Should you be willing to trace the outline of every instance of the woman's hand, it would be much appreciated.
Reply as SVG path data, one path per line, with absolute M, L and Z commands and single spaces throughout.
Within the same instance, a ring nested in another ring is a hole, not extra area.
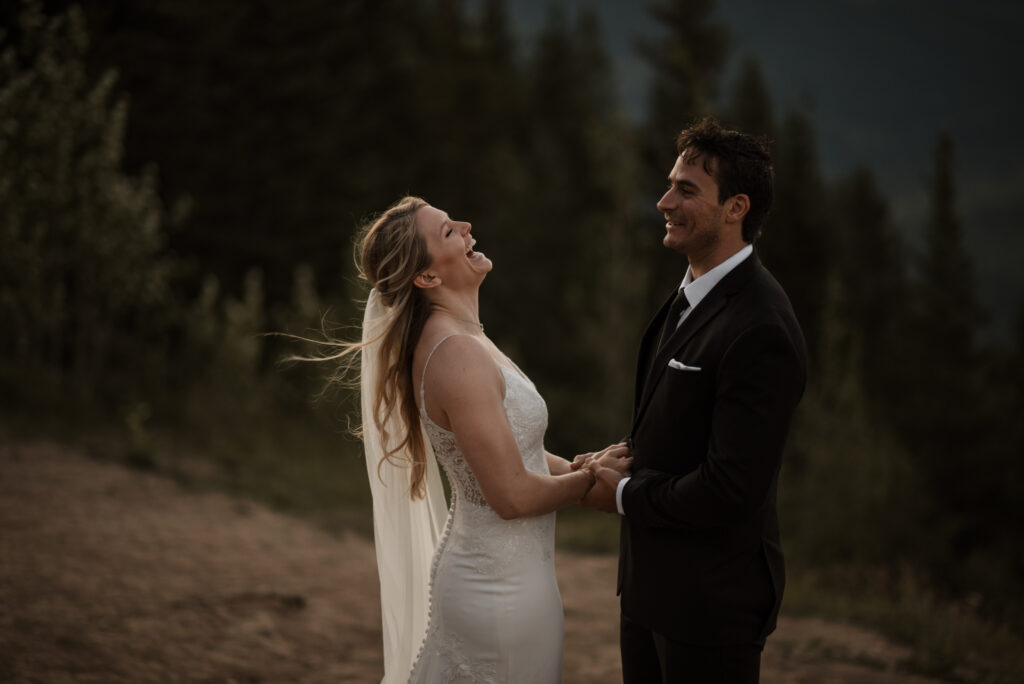
M 609 446 L 599 452 L 593 452 L 577 455 L 571 465 L 572 470 L 577 470 L 588 465 L 612 469 L 618 472 L 622 476 L 630 473 L 633 459 L 625 443 L 617 443 Z
M 595 455 L 595 452 L 589 452 L 584 454 L 580 454 L 576 456 L 570 465 L 570 468 L 575 471 L 588 464 Z

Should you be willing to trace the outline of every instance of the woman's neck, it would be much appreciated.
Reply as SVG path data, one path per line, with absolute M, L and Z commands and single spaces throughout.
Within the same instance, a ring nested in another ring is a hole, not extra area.
M 475 327 L 482 331 L 484 326 L 480 323 L 478 299 L 475 292 L 473 295 L 459 296 L 449 294 L 431 302 L 432 313 L 438 313 L 463 324 Z

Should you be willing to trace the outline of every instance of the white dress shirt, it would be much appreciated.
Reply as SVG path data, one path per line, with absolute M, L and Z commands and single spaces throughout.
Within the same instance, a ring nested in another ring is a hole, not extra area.
M 748 244 L 726 260 L 698 278 L 694 278 L 689 266 L 679 289 L 684 292 L 690 306 L 683 311 L 676 324 L 676 330 L 687 317 L 724 277 L 753 253 L 752 245 Z M 631 479 L 627 476 L 622 478 L 617 485 L 616 494 L 616 505 L 619 515 L 625 515 L 622 503 L 622 494 L 625 484 Z

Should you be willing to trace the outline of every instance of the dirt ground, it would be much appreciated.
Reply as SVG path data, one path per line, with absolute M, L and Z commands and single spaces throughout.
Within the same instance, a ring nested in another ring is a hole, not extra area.
M 303 521 L 225 495 L 187 492 L 165 478 L 90 459 L 53 443 L 9 444 L 0 444 L 0 682 L 379 682 L 382 673 L 378 584 L 372 543 L 351 533 L 337 538 Z M 932 680 L 895 672 L 908 653 L 875 634 L 847 625 L 815 619 L 783 617 L 763 656 L 762 682 L 769 684 L 924 683 Z M 566 615 L 564 683 L 597 684 L 620 682 L 617 646 L 617 605 L 614 592 L 615 559 L 607 557 L 560 554 L 556 562 Z

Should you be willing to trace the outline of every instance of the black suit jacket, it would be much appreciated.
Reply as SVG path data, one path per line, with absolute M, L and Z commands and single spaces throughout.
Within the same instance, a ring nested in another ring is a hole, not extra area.
M 806 383 L 806 345 L 789 300 L 779 284 L 753 254 L 729 272 L 695 308 L 659 351 L 659 337 L 673 294 L 651 322 L 642 341 L 638 361 L 633 425 L 630 436 L 634 474 L 624 488 L 618 587 L 625 616 L 675 641 L 693 644 L 722 645 L 761 643 L 774 628 L 785 582 L 776 506 L 777 477 L 791 418 Z M 672 359 L 701 370 L 676 370 L 667 365 Z

